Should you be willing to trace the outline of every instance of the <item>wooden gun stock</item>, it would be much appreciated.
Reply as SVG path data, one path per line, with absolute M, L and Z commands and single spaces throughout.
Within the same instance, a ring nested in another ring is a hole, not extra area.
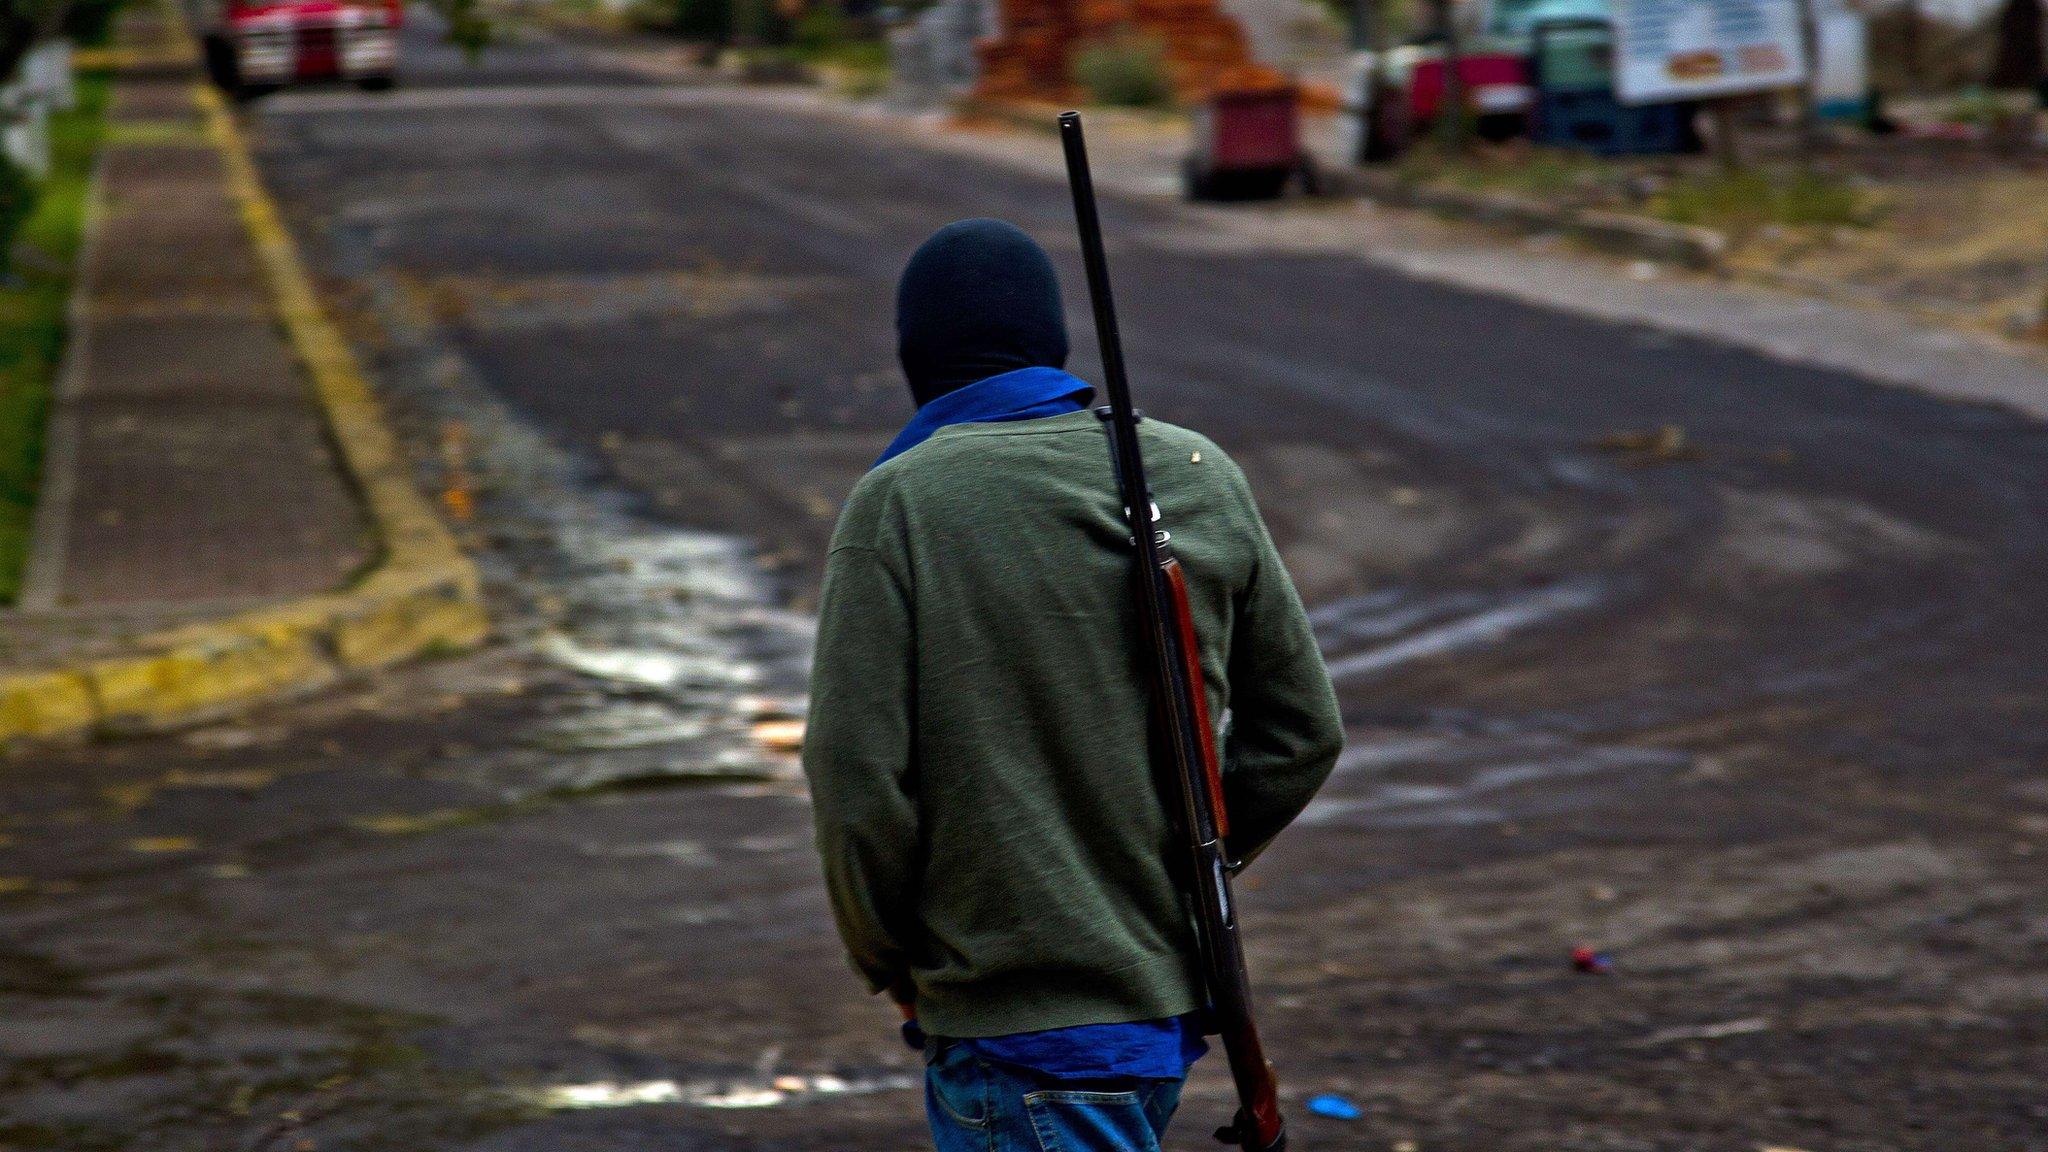
M 1229 835 L 1228 811 L 1224 796 L 1220 761 L 1207 702 L 1206 681 L 1201 667 L 1199 640 L 1195 629 L 1185 573 L 1178 560 L 1169 556 L 1161 566 L 1170 592 L 1170 607 L 1174 617 L 1187 681 L 1192 687 L 1191 711 L 1198 731 L 1202 769 L 1210 799 L 1216 833 L 1219 838 Z

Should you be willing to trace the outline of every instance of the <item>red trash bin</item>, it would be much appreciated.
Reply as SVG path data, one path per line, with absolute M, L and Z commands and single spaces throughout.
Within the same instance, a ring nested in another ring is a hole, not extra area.
M 1184 187 L 1189 199 L 1259 199 L 1279 196 L 1291 175 L 1304 166 L 1300 137 L 1299 90 L 1283 80 L 1275 84 L 1221 87 L 1196 109 L 1192 118 L 1193 148 L 1184 163 Z

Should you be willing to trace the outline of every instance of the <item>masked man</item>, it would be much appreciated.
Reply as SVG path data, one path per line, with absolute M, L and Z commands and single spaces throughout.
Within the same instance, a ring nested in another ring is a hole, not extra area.
M 1155 1150 L 1191 1064 L 1204 1052 L 1195 933 L 1172 876 L 1173 835 L 1148 754 L 1148 701 L 1131 586 L 1133 556 L 1102 421 L 1086 408 L 1093 388 L 1062 370 L 1069 348 L 1057 276 L 1046 254 L 1020 230 L 995 220 L 967 220 L 938 231 L 909 261 L 896 301 L 900 360 L 919 410 L 848 499 L 827 560 L 804 760 L 814 796 L 818 843 L 838 927 L 857 970 L 926 1032 L 927 1113 L 938 1149 Z M 1301 605 L 1237 467 L 1205 437 L 1148 418 L 1139 426 L 1150 479 L 1188 580 L 1212 716 L 1230 717 L 1222 745 L 1232 854 L 1253 856 L 1302 810 L 1333 767 L 1343 738 L 1333 693 Z

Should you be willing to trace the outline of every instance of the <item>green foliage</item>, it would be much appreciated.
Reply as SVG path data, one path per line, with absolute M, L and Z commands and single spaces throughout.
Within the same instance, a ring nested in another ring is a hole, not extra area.
M 673 29 L 685 38 L 716 44 L 729 43 L 734 33 L 734 6 L 731 0 L 675 0 L 673 11 Z
M 461 49 L 471 64 L 475 63 L 494 38 L 495 31 L 493 23 L 483 10 L 480 0 L 428 0 L 432 7 L 446 22 L 448 27 L 445 37 L 447 42 Z
M 1768 225 L 1861 225 L 1870 223 L 1873 213 L 1865 195 L 1844 179 L 1812 171 L 1774 174 L 1757 168 L 1729 173 L 1704 174 L 1676 181 L 1651 200 L 1650 207 L 1654 215 L 1673 222 L 1743 229 Z
M 1873 225 L 1881 213 L 1882 198 L 1845 176 L 1789 165 L 1762 165 L 1732 172 L 1667 157 L 1609 158 L 1573 149 L 1536 147 L 1518 141 L 1495 145 L 1479 144 L 1456 154 L 1429 140 L 1404 154 L 1396 171 L 1404 183 L 1510 194 L 1553 207 L 1645 213 L 1667 221 L 1743 231 L 1770 225 L 1832 227 Z
M 792 22 L 783 14 L 775 0 L 733 0 L 734 8 L 733 22 L 735 35 L 746 41 L 767 46 L 787 46 L 791 43 Z
M 821 56 L 854 39 L 852 25 L 838 9 L 828 4 L 818 4 L 806 11 L 795 23 L 792 34 L 792 44 L 801 51 L 816 56 Z
M 28 216 L 36 200 L 36 190 L 28 173 L 4 157 L 0 157 L 0 273 L 4 273 L 11 265 L 10 257 L 16 233 Z
M 110 36 L 114 19 L 126 0 L 74 0 L 63 20 L 64 34 L 76 44 L 82 46 L 97 46 L 106 43 Z
M 11 280 L 0 284 L 0 603 L 15 598 L 28 540 L 51 387 L 63 350 L 72 271 L 82 233 L 93 160 L 101 135 L 109 84 L 104 77 L 88 75 L 80 79 L 78 107 L 51 117 L 52 169 L 19 227 L 16 244 L 35 251 L 37 259 L 22 262 Z
M 840 93 L 852 99 L 869 99 L 880 96 L 889 89 L 890 76 L 884 51 L 882 60 L 872 67 L 860 67 L 848 68 L 836 78 L 835 85 Z
M 810 61 L 860 69 L 884 69 L 887 64 L 887 45 L 882 40 L 863 34 L 861 28 L 831 7 L 818 7 L 807 12 L 793 25 L 791 43 L 798 56 Z
M 1432 24 L 1432 17 L 1429 4 L 1423 0 L 1365 0 L 1369 25 L 1376 21 L 1385 45 L 1392 46 L 1409 41 Z M 1344 29 L 1348 36 L 1352 24 L 1358 15 L 1356 0 L 1314 0 L 1315 6 L 1321 8 L 1336 27 Z
M 1163 44 L 1156 38 L 1128 29 L 1084 45 L 1073 55 L 1072 77 L 1087 93 L 1092 103 L 1117 107 L 1158 108 L 1173 104 L 1173 92 Z
M 857 98 L 872 97 L 887 89 L 889 74 L 887 44 L 865 32 L 833 6 L 820 5 L 804 13 L 793 25 L 791 46 L 793 53 L 804 62 L 818 66 L 844 94 Z
M 1973 84 L 1959 92 L 1946 104 L 1946 118 L 1954 122 L 1990 129 L 2002 127 L 2022 118 L 2031 122 L 2036 104 L 2034 94 L 1995 91 Z

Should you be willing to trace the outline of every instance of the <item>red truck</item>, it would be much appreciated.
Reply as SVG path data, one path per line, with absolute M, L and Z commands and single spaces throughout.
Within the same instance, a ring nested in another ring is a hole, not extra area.
M 194 0 L 194 21 L 202 34 L 209 74 L 224 90 L 244 96 L 296 83 L 326 80 L 348 81 L 368 89 L 387 88 L 395 82 L 398 59 L 398 34 L 402 19 L 402 0 Z

